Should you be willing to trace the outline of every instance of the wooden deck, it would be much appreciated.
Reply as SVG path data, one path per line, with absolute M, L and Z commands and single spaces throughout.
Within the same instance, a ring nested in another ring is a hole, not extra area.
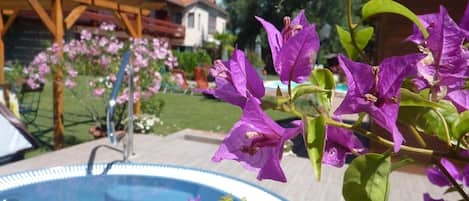
M 245 170 L 237 163 L 230 161 L 224 161 L 220 163 L 214 163 L 209 160 L 215 151 L 220 140 L 220 136 L 209 134 L 211 140 L 207 140 L 205 135 L 192 130 L 184 130 L 167 137 L 140 135 L 135 136 L 135 155 L 131 158 L 132 162 L 156 163 L 177 165 L 205 169 L 230 175 L 258 184 L 279 194 L 292 201 L 330 201 L 343 200 L 341 194 L 343 173 L 345 168 L 340 169 L 327 166 L 323 167 L 322 179 L 318 183 L 313 176 L 313 172 L 308 159 L 300 158 L 293 156 L 285 156 L 283 160 L 282 165 L 288 179 L 288 183 L 281 183 L 270 181 L 264 181 L 260 182 L 255 179 L 256 174 Z M 91 150 L 98 145 L 110 143 L 105 139 L 100 139 L 46 154 L 33 158 L 6 165 L 0 167 L 0 175 L 40 168 L 74 164 L 86 164 Z M 422 193 L 429 192 L 436 197 L 442 196 L 443 190 L 433 186 L 429 183 L 425 176 L 398 172 L 392 173 L 390 200 L 394 201 L 423 200 Z M 96 162 L 108 162 L 121 159 L 121 155 L 106 149 L 100 149 L 97 153 Z M 458 198 L 450 196 L 448 200 L 455 200 Z

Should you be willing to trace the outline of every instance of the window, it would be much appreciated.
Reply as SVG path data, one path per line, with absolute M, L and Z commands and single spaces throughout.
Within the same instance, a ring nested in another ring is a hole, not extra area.
M 174 14 L 173 17 L 173 22 L 177 24 L 181 24 L 182 22 L 182 13 L 178 12 Z
M 208 29 L 210 34 L 214 34 L 216 31 L 216 15 L 212 14 L 209 15 L 209 20 Z
M 194 13 L 189 13 L 188 15 L 188 19 L 187 26 L 190 28 L 194 28 Z

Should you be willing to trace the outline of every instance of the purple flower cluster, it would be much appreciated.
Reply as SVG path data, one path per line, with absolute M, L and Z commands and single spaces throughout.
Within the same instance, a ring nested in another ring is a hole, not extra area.
M 434 99 L 440 99 L 444 98 L 453 102 L 457 108 L 459 112 L 469 109 L 469 90 L 465 89 L 466 81 L 469 77 L 469 70 L 468 66 L 469 54 L 469 50 L 463 46 L 464 41 L 469 39 L 469 9 L 467 9 L 459 25 L 455 23 L 453 19 L 448 14 L 447 10 L 441 5 L 440 12 L 418 16 L 429 33 L 428 39 L 424 39 L 423 35 L 418 30 L 418 28 L 414 27 L 414 32 L 407 40 L 418 44 L 423 53 L 427 56 L 417 66 L 417 78 L 413 79 L 418 91 L 427 88 L 432 88 L 432 92 L 435 96 Z
M 280 164 L 282 158 L 284 143 L 298 135 L 304 128 L 302 121 L 293 121 L 293 128 L 283 128 L 265 114 L 260 105 L 262 99 L 265 93 L 263 82 L 242 51 L 236 49 L 229 61 L 215 61 L 214 68 L 210 70 L 216 81 L 217 87 L 213 92 L 214 96 L 229 103 L 240 107 L 243 111 L 241 118 L 230 131 L 213 157 L 212 161 L 219 162 L 223 160 L 234 160 L 240 162 L 245 169 L 258 172 L 257 179 L 269 179 L 284 182 L 287 181 Z M 304 82 L 309 78 L 319 46 L 319 40 L 313 24 L 308 24 L 303 12 L 298 15 L 292 22 L 289 18 L 285 18 L 285 27 L 281 33 L 271 24 L 258 17 L 258 19 L 267 31 L 272 52 L 275 68 L 283 83 L 287 83 L 291 81 Z M 354 152 L 363 154 L 366 150 L 358 139 L 349 131 L 338 127 L 328 126 L 325 153 L 323 159 L 323 163 L 337 167 L 341 167 L 345 162 L 345 156 Z
M 469 165 L 465 165 L 463 171 L 458 170 L 458 168 L 452 163 L 448 160 L 443 158 L 440 161 L 442 167 L 446 169 L 446 170 L 452 178 L 456 181 L 462 182 L 463 186 L 469 187 Z M 437 167 L 432 167 L 427 169 L 427 175 L 430 182 L 435 185 L 441 187 L 450 187 L 453 185 L 452 184 L 443 172 Z M 424 201 L 443 201 L 443 199 L 433 199 L 428 193 L 424 193 Z
M 77 80 L 79 73 L 86 72 L 97 72 L 95 77 L 88 84 L 93 88 L 91 94 L 98 97 L 103 96 L 106 92 L 112 88 L 121 58 L 121 54 L 128 46 L 133 54 L 133 61 L 132 65 L 135 76 L 135 80 L 139 80 L 139 84 L 134 95 L 137 101 L 141 97 L 149 97 L 158 92 L 161 85 L 162 77 L 159 72 L 160 68 L 166 67 L 170 70 L 178 65 L 177 58 L 170 52 L 168 41 L 161 39 L 155 38 L 151 40 L 145 39 L 131 39 L 126 42 L 118 39 L 112 34 L 116 27 L 112 24 L 103 23 L 99 28 L 107 34 L 101 35 L 95 35 L 84 29 L 80 34 L 79 39 L 70 41 L 63 46 L 64 58 L 62 62 L 65 72 L 65 87 L 72 89 L 78 85 Z M 33 88 L 39 87 L 39 83 L 44 83 L 47 81 L 45 76 L 51 73 L 51 66 L 57 65 L 59 61 L 57 53 L 60 48 L 55 43 L 52 47 L 37 55 L 33 61 L 23 72 L 29 76 L 27 83 Z M 124 91 L 118 98 L 118 103 L 125 103 L 129 98 L 125 88 Z

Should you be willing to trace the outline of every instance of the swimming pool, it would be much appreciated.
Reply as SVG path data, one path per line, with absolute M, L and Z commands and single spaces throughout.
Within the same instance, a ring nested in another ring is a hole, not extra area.
M 230 195 L 237 201 L 245 198 L 250 201 L 260 200 L 285 201 L 285 199 L 256 185 L 228 176 L 203 170 L 176 166 L 149 164 L 120 163 L 113 165 L 106 171 L 106 164 L 95 164 L 92 169 L 92 176 L 86 174 L 87 170 L 87 165 L 64 166 L 30 171 L 0 177 L 0 201 L 35 201 L 39 200 L 58 201 L 75 200 L 100 201 L 104 200 L 108 201 L 185 201 L 199 197 L 201 201 L 218 201 L 222 196 Z M 104 175 L 96 175 L 104 172 Z
M 272 80 L 268 81 L 264 81 L 264 87 L 267 89 L 272 90 L 276 90 L 278 85 L 283 92 L 289 91 L 288 90 L 288 85 L 282 83 L 281 81 L 277 80 Z M 346 93 L 348 89 L 348 86 L 345 84 L 337 84 L 336 87 L 336 92 Z M 291 83 L 292 89 L 298 85 L 300 84 L 293 82 Z M 301 83 L 304 84 L 310 84 L 310 82 L 304 82 L 306 83 Z

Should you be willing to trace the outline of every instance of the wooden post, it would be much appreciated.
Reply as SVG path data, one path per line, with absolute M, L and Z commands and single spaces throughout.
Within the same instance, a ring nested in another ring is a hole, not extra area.
M 59 61 L 59 65 L 55 66 L 54 70 L 53 79 L 53 101 L 54 123 L 54 149 L 60 149 L 64 147 L 64 116 L 63 118 L 64 110 L 64 88 L 63 73 L 63 69 Z M 62 50 L 63 46 L 64 26 L 63 12 L 62 7 L 62 0 L 53 0 L 52 20 L 55 25 L 56 31 L 55 29 L 56 34 L 54 38 L 54 41 L 59 47 L 58 53 L 60 62 L 63 58 L 63 54 Z
M 5 52 L 3 38 L 3 34 L 2 34 L 4 29 L 3 14 L 3 10 L 0 9 L 0 84 L 3 84 L 4 82 L 4 65 L 5 59 L 4 61 Z
M 142 11 L 141 8 L 136 16 L 136 36 L 137 36 L 136 38 L 142 39 L 143 35 L 142 17 Z M 136 114 L 140 114 L 141 112 L 141 102 L 140 100 L 136 102 L 135 101 L 134 108 L 134 113 Z M 139 79 L 136 84 L 136 86 L 139 86 L 141 84 Z

